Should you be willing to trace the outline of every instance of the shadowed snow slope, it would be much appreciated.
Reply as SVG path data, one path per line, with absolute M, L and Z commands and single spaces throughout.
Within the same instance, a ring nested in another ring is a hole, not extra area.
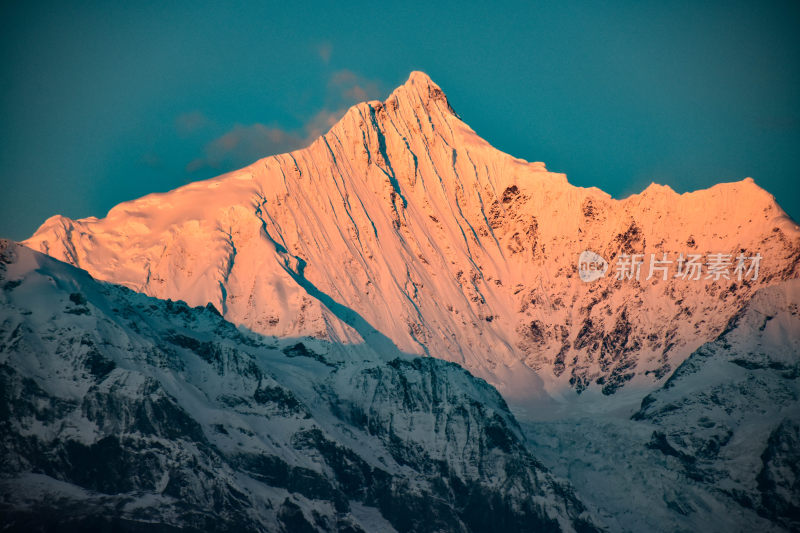
M 454 364 L 432 358 L 376 352 L 364 344 L 345 346 L 318 340 L 274 339 L 236 328 L 210 307 L 192 308 L 181 302 L 162 301 L 93 279 L 85 272 L 8 241 L 0 241 L 0 521 L 3 531 L 358 531 L 593 531 L 589 515 L 567 485 L 554 480 L 527 449 L 519 427 L 497 390 Z
M 304 149 L 263 159 L 239 171 L 118 205 L 104 219 L 51 218 L 24 244 L 88 271 L 94 276 L 161 298 L 181 299 L 193 306 L 212 304 L 230 321 L 260 333 L 287 336 L 311 335 L 321 339 L 429 355 L 459 363 L 492 383 L 511 401 L 561 397 L 571 390 L 613 394 L 624 385 L 651 391 L 698 346 L 716 337 L 758 287 L 799 276 L 800 232 L 771 196 L 748 179 L 682 195 L 656 184 L 621 201 L 597 189 L 571 186 L 564 175 L 548 172 L 543 163 L 530 163 L 495 150 L 456 115 L 441 89 L 423 73 L 415 72 L 383 102 L 372 101 L 353 106 L 331 130 Z M 617 280 L 613 270 L 595 283 L 582 283 L 577 274 L 578 255 L 585 249 L 596 251 L 613 265 L 619 254 L 692 253 L 762 254 L 761 271 L 757 281 L 660 279 Z

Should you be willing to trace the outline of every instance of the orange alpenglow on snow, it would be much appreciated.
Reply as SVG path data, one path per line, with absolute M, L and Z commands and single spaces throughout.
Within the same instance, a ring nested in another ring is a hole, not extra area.
M 702 344 L 718 336 L 730 318 L 758 288 L 799 276 L 800 231 L 769 194 L 748 178 L 681 195 L 655 183 L 641 193 L 618 201 L 599 189 L 574 187 L 563 174 L 549 172 L 543 163 L 525 161 L 498 151 L 481 138 L 455 113 L 442 90 L 425 73 L 415 72 L 385 100 L 355 104 L 330 130 L 304 149 L 262 159 L 240 170 L 115 206 L 104 219 L 52 217 L 24 244 L 87 270 L 96 278 L 120 284 L 156 297 L 186 300 L 191 306 L 214 304 L 229 321 L 266 335 L 311 336 L 349 344 L 363 343 L 379 351 L 397 350 L 455 361 L 490 382 L 509 399 L 558 398 L 571 390 L 610 394 L 627 385 L 653 386 Z M 758 279 L 689 280 L 676 278 L 616 279 L 615 262 L 620 254 L 668 255 L 721 253 L 762 257 Z M 589 284 L 580 281 L 577 258 L 586 249 L 608 260 L 608 273 Z

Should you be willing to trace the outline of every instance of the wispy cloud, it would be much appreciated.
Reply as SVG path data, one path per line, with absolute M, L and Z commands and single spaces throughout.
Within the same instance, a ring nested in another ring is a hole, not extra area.
M 141 162 L 147 166 L 154 169 L 160 169 L 163 165 L 163 158 L 154 151 L 149 151 L 141 155 Z
M 213 140 L 205 146 L 203 157 L 195 159 L 187 165 L 187 172 L 193 172 L 205 168 L 210 168 L 218 170 L 239 167 L 250 163 L 264 156 L 294 150 L 304 145 L 305 141 L 301 136 L 278 127 L 272 127 L 259 123 L 248 125 L 237 124 L 230 130 L 221 136 Z
M 344 101 L 353 103 L 378 98 L 382 93 L 382 84 L 378 81 L 367 78 L 347 69 L 343 69 L 335 72 L 330 76 L 328 83 L 328 88 L 329 96 Z
M 204 113 L 195 110 L 190 112 L 184 113 L 178 116 L 175 121 L 175 127 L 177 132 L 182 136 L 188 136 L 198 132 L 209 126 L 212 123 Z
M 317 48 L 317 53 L 320 58 L 326 65 L 330 63 L 331 56 L 333 50 L 331 42 L 322 42 Z
M 275 124 L 270 125 L 262 123 L 244 124 L 236 124 L 225 133 L 206 144 L 203 156 L 191 161 L 186 168 L 187 172 L 192 173 L 205 169 L 221 171 L 242 167 L 266 156 L 287 152 L 307 146 L 330 129 L 345 113 L 349 106 L 362 101 L 378 98 L 383 91 L 383 84 L 377 80 L 367 78 L 347 69 L 334 71 L 329 77 L 326 86 L 325 107 L 306 119 L 301 127 L 292 129 Z M 201 112 L 182 114 L 176 121 L 177 130 L 187 135 L 206 127 L 212 123 Z

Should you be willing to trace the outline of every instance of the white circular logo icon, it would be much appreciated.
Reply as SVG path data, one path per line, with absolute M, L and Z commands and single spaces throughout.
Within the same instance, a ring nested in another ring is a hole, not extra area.
M 578 273 L 581 280 L 585 282 L 591 282 L 604 277 L 608 269 L 608 263 L 601 255 L 589 250 L 585 250 L 580 254 L 578 262 Z

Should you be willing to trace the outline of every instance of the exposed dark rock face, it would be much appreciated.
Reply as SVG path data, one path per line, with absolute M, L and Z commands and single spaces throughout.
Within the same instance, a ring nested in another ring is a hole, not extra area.
M 766 516 L 794 528 L 800 527 L 800 425 L 797 420 L 786 419 L 771 433 L 761 457 L 763 467 L 757 476 L 758 490 L 761 495 L 759 510 Z

